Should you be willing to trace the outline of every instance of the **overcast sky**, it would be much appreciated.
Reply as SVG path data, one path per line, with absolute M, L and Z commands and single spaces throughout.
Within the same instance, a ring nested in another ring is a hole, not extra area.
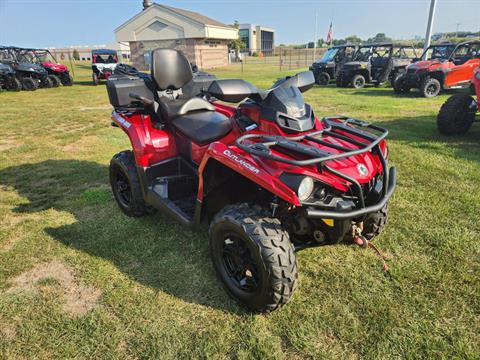
M 277 31 L 276 44 L 304 43 L 313 39 L 315 31 L 315 13 L 318 14 L 317 36 L 325 39 L 330 21 L 333 18 L 334 38 L 340 38 L 355 34 L 365 39 L 383 31 L 389 36 L 397 39 L 411 38 L 415 35 L 424 36 L 430 0 L 324 0 L 320 1 L 266 0 L 187 0 L 185 1 L 156 1 L 165 4 L 198 12 L 228 24 L 236 20 L 242 23 L 251 23 L 272 27 Z M 142 9 L 142 0 L 0 0 L 0 44 L 36 47 L 107 44 L 114 41 L 113 30 Z M 456 31 L 458 23 L 459 30 L 467 30 L 480 31 L 480 0 L 438 0 L 434 28 L 434 32 Z

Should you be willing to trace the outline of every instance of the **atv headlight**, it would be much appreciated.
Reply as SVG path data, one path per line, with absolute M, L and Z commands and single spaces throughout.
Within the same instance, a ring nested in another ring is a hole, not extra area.
M 307 176 L 303 178 L 298 187 L 297 194 L 300 201 L 304 201 L 308 199 L 312 194 L 314 189 L 314 181 L 309 177 Z

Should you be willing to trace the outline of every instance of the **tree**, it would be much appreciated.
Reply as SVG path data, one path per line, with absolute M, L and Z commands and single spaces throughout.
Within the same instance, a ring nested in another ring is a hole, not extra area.
M 239 58 L 239 53 L 241 49 L 245 48 L 245 43 L 243 42 L 238 33 L 238 37 L 235 39 L 230 41 L 229 46 L 229 48 L 235 51 L 235 55 L 238 60 Z M 231 26 L 234 28 L 238 30 L 239 30 L 239 22 L 235 20 L 234 24 Z
M 362 41 L 363 40 L 356 35 L 352 35 L 345 38 L 346 43 L 356 44 L 360 44 Z
M 389 42 L 393 40 L 392 39 L 388 37 L 387 37 L 385 33 L 377 33 L 373 38 L 369 38 L 367 41 L 367 42 L 372 43 Z
M 73 59 L 77 61 L 80 60 L 80 56 L 78 51 L 79 50 L 75 49 L 73 51 Z

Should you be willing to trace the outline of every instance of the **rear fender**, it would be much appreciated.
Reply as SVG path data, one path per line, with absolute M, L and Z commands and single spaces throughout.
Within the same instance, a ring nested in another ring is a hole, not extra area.
M 279 197 L 287 202 L 296 206 L 300 206 L 298 198 L 294 191 L 289 188 L 278 179 L 260 167 L 250 156 L 246 156 L 242 154 L 234 147 L 229 147 L 220 142 L 215 142 L 210 145 L 199 167 L 199 181 L 198 200 L 202 201 L 204 197 L 205 183 L 205 170 L 208 164 L 214 160 L 257 185 L 272 194 Z M 230 190 L 235 192 L 235 189 Z

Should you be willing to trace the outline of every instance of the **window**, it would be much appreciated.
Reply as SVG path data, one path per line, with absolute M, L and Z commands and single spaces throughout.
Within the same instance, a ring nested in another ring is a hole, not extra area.
M 262 29 L 261 34 L 261 51 L 265 53 L 266 52 L 271 52 L 273 49 L 273 32 L 267 31 L 263 31 Z
M 250 45 L 249 34 L 249 30 L 247 29 L 240 29 L 239 32 L 239 37 L 241 41 L 245 44 L 245 49 L 248 49 Z

